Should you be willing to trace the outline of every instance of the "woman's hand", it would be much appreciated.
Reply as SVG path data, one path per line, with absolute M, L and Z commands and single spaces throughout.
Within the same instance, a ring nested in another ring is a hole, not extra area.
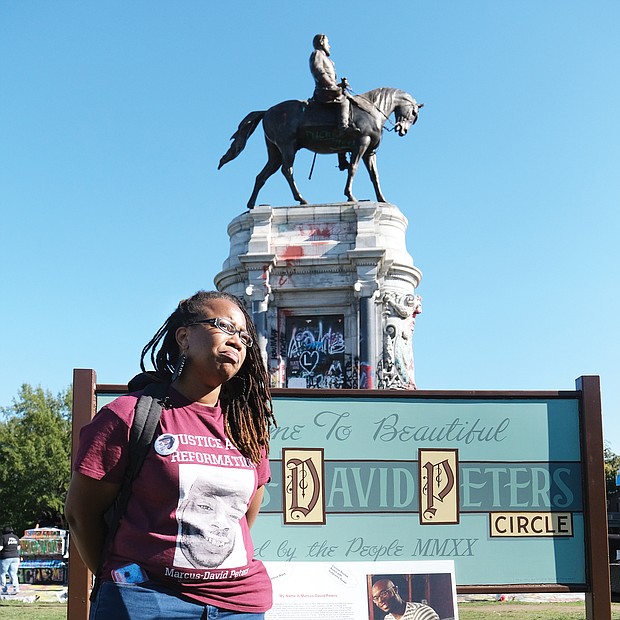
M 106 536 L 106 528 L 103 516 L 116 497 L 120 488 L 120 484 L 114 484 L 93 479 L 78 472 L 74 472 L 70 483 L 65 506 L 65 515 L 70 526 L 71 542 L 77 549 L 84 563 L 93 573 L 97 572 Z

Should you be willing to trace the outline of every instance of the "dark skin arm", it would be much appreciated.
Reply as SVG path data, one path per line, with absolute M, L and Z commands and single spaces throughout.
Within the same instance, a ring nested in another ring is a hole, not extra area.
M 105 526 L 103 515 L 113 502 L 121 485 L 101 481 L 90 478 L 78 472 L 73 472 L 65 504 L 65 515 L 69 524 L 72 541 L 85 564 L 94 574 L 97 570 L 105 540 Z
M 251 528 L 257 517 L 259 512 L 263 497 L 264 493 L 264 486 L 260 486 L 257 490 L 250 504 L 246 513 L 246 517 L 248 525 Z

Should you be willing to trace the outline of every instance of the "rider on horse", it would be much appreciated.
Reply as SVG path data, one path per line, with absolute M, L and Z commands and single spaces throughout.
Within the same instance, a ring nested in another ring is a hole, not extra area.
M 400 136 L 404 136 L 416 121 L 421 107 L 410 94 L 395 88 L 378 88 L 351 98 L 346 92 L 347 87 L 346 78 L 338 84 L 334 64 L 329 58 L 330 48 L 325 34 L 317 34 L 313 40 L 314 51 L 310 58 L 310 66 L 316 85 L 313 100 L 286 100 L 264 110 L 250 112 L 240 123 L 232 138 L 232 144 L 220 160 L 218 169 L 241 154 L 254 130 L 262 123 L 269 159 L 256 178 L 253 190 L 248 202 L 248 210 L 255 206 L 259 192 L 267 181 L 279 168 L 287 181 L 295 200 L 302 204 L 307 204 L 296 185 L 293 174 L 294 155 L 301 149 L 307 149 L 315 153 L 325 154 L 334 153 L 338 155 L 339 168 L 348 172 L 344 193 L 349 202 L 357 202 L 352 192 L 352 183 L 360 162 L 364 163 L 375 191 L 377 202 L 387 202 L 380 187 L 376 161 L 376 150 L 381 142 L 384 126 L 393 113 L 397 119 L 393 129 Z
M 312 100 L 322 103 L 339 104 L 338 128 L 344 131 L 355 130 L 349 126 L 350 106 L 350 101 L 346 91 L 348 83 L 346 78 L 342 78 L 341 82 L 337 82 L 337 78 L 334 64 L 330 57 L 330 46 L 326 34 L 316 34 L 313 39 L 314 50 L 309 58 L 310 69 L 316 84 Z

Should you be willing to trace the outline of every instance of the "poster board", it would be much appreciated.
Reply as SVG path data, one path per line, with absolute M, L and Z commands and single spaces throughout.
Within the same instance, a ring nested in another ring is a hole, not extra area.
M 272 609 L 266 613 L 266 620 L 316 620 L 337 618 L 341 620 L 382 620 L 394 603 L 394 599 L 412 603 L 419 607 L 430 607 L 441 620 L 459 620 L 454 575 L 454 563 L 450 561 L 420 561 L 416 562 L 352 562 L 344 563 L 322 562 L 271 562 L 265 563 L 272 581 L 274 602 Z

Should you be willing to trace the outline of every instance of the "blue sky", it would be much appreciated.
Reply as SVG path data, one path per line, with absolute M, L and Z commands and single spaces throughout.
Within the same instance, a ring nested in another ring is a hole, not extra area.
M 56 392 L 70 385 L 73 367 L 94 368 L 101 383 L 124 383 L 137 371 L 140 350 L 180 299 L 202 288 L 210 288 L 228 253 L 227 223 L 244 210 L 255 178 L 267 155 L 258 131 L 238 159 L 217 172 L 217 164 L 240 120 L 250 111 L 265 109 L 281 100 L 310 97 L 314 85 L 307 66 L 313 34 L 327 32 L 338 71 L 358 93 L 382 86 L 402 88 L 425 104 L 418 123 L 404 139 L 387 133 L 377 154 L 383 192 L 409 219 L 408 248 L 424 275 L 419 290 L 424 302 L 415 333 L 416 380 L 421 389 L 572 389 L 578 375 L 601 375 L 606 441 L 620 453 L 619 329 L 620 129 L 617 106 L 620 99 L 620 1 L 583 2 L 567 0 L 394 2 L 237 2 L 233 5 L 212 2 L 114 1 L 0 2 L 0 207 L 2 215 L 0 331 L 3 348 L 0 405 L 9 405 L 24 382 Z M 341 202 L 344 179 L 332 157 L 319 157 L 310 182 L 311 155 L 299 153 L 295 171 L 300 190 L 310 202 Z M 276 206 L 293 204 L 286 184 L 279 172 L 264 186 L 258 201 Z M 353 189 L 359 199 L 374 198 L 365 171 L 360 170 Z

